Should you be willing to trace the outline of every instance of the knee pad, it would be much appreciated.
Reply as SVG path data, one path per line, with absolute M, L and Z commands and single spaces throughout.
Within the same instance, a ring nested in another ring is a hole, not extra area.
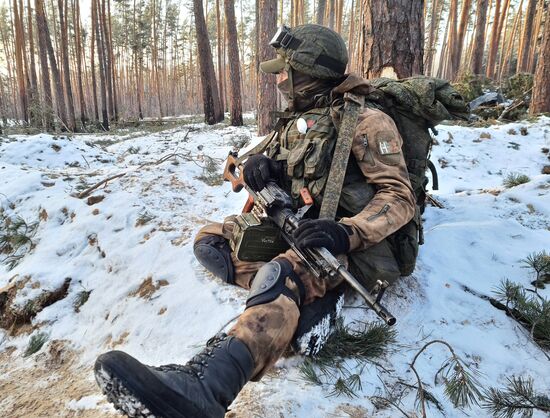
M 254 278 L 246 304 L 246 308 L 262 304 L 268 303 L 276 299 L 281 294 L 289 296 L 299 307 L 305 296 L 305 288 L 300 278 L 294 271 L 291 264 L 288 260 L 280 258 L 267 263 L 259 269 Z M 288 276 L 298 287 L 300 295 L 299 299 L 291 289 L 286 286 L 286 279 Z
M 234 284 L 235 280 L 234 275 L 234 267 L 231 258 L 231 250 L 226 240 L 222 237 L 215 235 L 210 235 L 201 239 L 194 244 L 194 253 L 197 259 L 208 271 L 230 284 Z

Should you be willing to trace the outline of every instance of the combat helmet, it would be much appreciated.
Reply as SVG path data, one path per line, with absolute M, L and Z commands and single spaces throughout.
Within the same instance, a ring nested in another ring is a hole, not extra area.
M 277 49 L 278 58 L 260 63 L 261 70 L 266 73 L 277 73 L 285 69 L 289 70 L 290 68 L 313 77 L 328 80 L 341 78 L 345 71 L 348 60 L 347 48 L 344 41 L 338 33 L 324 26 L 313 24 L 306 24 L 291 28 L 284 25 L 280 27 L 269 44 Z

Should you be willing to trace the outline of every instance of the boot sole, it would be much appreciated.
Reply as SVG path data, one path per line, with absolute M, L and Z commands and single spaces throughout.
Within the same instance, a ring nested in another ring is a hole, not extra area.
M 201 411 L 193 404 L 180 397 L 175 404 L 167 404 L 164 399 L 179 395 L 165 388 L 163 384 L 137 360 L 122 352 L 118 352 L 118 359 L 109 358 L 105 359 L 105 355 L 101 356 L 96 363 L 95 370 L 96 381 L 109 401 L 119 410 L 131 418 L 210 418 Z M 122 377 L 134 371 L 135 375 L 131 381 Z M 143 380 L 147 385 L 142 384 Z M 146 394 L 140 397 L 139 394 Z

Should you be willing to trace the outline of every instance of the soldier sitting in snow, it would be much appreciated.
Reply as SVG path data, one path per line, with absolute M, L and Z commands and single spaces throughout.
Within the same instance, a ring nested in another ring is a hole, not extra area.
M 395 257 L 395 246 L 388 237 L 411 220 L 415 212 L 415 200 L 401 148 L 402 140 L 392 119 L 381 111 L 365 107 L 359 116 L 335 219 L 319 219 L 319 211 L 330 172 L 330 163 L 337 139 L 344 93 L 364 94 L 369 88 L 365 80 L 353 75 L 344 75 L 348 57 L 344 40 L 335 32 L 319 25 L 305 25 L 290 29 L 282 26 L 271 43 L 277 50 L 278 58 L 261 64 L 261 71 L 278 74 L 278 88 L 290 104 L 277 127 L 277 133 L 265 152 L 250 156 L 244 166 L 244 179 L 252 190 L 259 191 L 270 181 L 276 182 L 291 195 L 297 208 L 302 205 L 299 193 L 305 186 L 315 202 L 294 233 L 294 242 L 301 248 L 324 247 L 337 256 L 346 255 L 350 270 L 369 288 L 379 279 L 393 283 L 400 275 L 400 267 Z M 329 283 L 316 279 L 291 249 L 268 261 L 240 261 L 229 245 L 236 220 L 230 216 L 224 223 L 209 224 L 200 230 L 194 245 L 195 255 L 204 267 L 223 280 L 250 290 L 245 310 L 228 333 L 214 336 L 203 350 L 184 365 L 146 366 L 124 352 L 112 351 L 98 357 L 95 368 L 96 378 L 103 391 L 115 406 L 131 417 L 222 417 L 246 382 L 259 379 L 281 356 L 293 339 L 305 312 L 321 306 L 325 295 L 340 283 Z

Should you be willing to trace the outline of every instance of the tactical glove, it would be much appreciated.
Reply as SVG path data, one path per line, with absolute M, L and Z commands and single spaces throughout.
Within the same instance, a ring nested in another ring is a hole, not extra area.
M 280 178 L 282 169 L 281 162 L 276 161 L 269 158 L 262 154 L 257 154 L 248 158 L 244 164 L 243 173 L 245 183 L 255 192 L 262 190 L 269 181 L 273 181 L 277 182 Z
M 307 248 L 324 247 L 335 255 L 343 254 L 348 252 L 350 247 L 349 232 L 348 227 L 333 220 L 327 219 L 304 219 L 300 221 L 298 228 L 293 233 L 293 237 L 299 248 Z

